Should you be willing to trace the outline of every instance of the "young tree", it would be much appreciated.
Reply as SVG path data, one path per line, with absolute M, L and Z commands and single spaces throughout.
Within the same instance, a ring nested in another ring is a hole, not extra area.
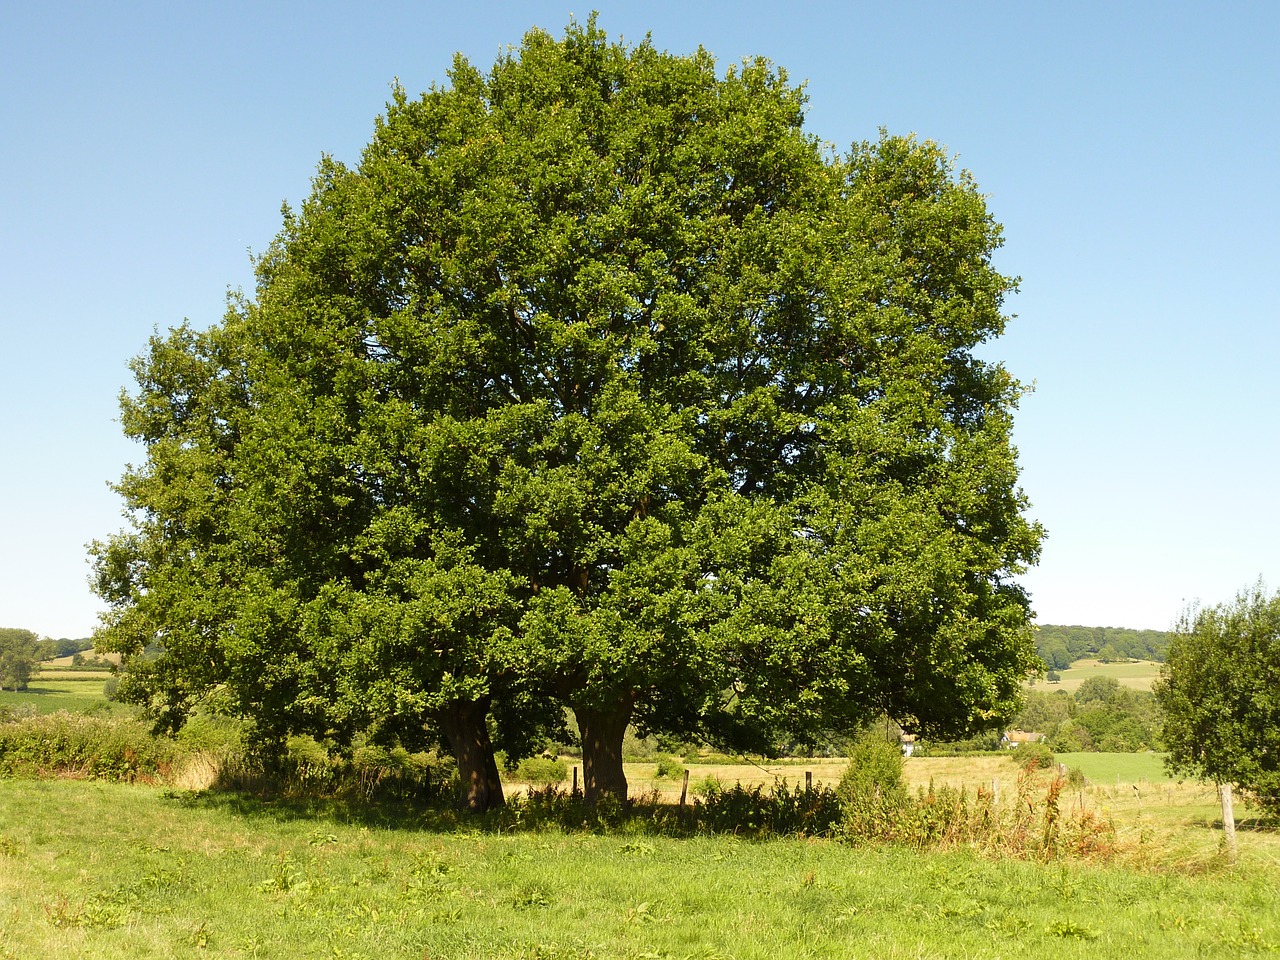
M 44 651 L 39 637 L 30 630 L 15 628 L 0 628 L 0 689 L 19 691 L 26 690 L 32 674 Z
M 885 135 L 838 157 L 803 130 L 804 93 L 764 60 L 720 72 L 705 50 L 685 57 L 610 42 L 591 20 L 556 39 L 536 30 L 485 74 L 458 57 L 446 85 L 412 101 L 399 89 L 356 168 L 324 160 L 309 198 L 258 264 L 257 297 L 233 305 L 221 327 L 158 338 L 138 365 L 140 392 L 125 399 L 125 429 L 148 445 L 148 461 L 120 484 L 137 526 L 99 549 L 99 589 L 116 607 L 103 639 L 127 651 L 159 638 L 165 650 L 134 694 L 178 715 L 194 691 L 222 682 L 266 730 L 313 729 L 338 739 L 361 729 L 388 736 L 443 735 L 458 758 L 473 810 L 501 802 L 490 729 L 516 756 L 571 706 L 582 736 L 587 797 L 626 793 L 620 750 L 627 725 L 742 744 L 809 736 L 888 711 L 914 731 L 959 733 L 996 723 L 1016 708 L 1021 680 L 1034 663 L 1025 593 L 1011 579 L 1037 558 L 1041 529 L 1026 519 L 1009 434 L 1019 383 L 972 351 L 1003 330 L 1002 298 L 1014 285 L 989 264 L 1001 236 L 976 187 L 934 144 Z
M 1164 740 L 1169 752 L 1170 770 L 1230 785 L 1251 793 L 1272 810 L 1280 812 L 1280 683 L 1280 593 L 1269 598 L 1261 581 L 1229 602 L 1212 607 L 1186 610 L 1175 629 L 1166 660 L 1154 689 L 1164 716 Z

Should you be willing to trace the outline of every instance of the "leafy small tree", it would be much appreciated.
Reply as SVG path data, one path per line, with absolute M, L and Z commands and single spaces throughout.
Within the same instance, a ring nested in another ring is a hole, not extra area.
M 0 628 L 0 689 L 19 691 L 26 689 L 31 676 L 44 651 L 39 637 L 33 631 L 17 628 Z
M 1231 785 L 1252 794 L 1273 811 L 1280 811 L 1280 593 L 1269 597 L 1261 581 L 1232 600 L 1213 607 L 1186 610 L 1175 629 L 1167 660 L 1153 689 L 1165 717 L 1164 736 L 1171 771 Z

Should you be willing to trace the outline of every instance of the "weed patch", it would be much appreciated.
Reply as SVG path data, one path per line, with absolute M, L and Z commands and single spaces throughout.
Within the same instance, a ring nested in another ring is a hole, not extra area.
M 132 719 L 54 712 L 0 724 L 0 772 L 9 776 L 48 777 L 66 776 L 125 782 L 159 782 L 168 774 L 176 755 L 176 747 L 172 741 L 154 736 L 145 724 Z
M 1067 780 L 1056 776 L 1040 794 L 1034 767 L 1020 775 L 1015 797 L 1001 804 L 992 791 L 980 788 L 972 792 L 962 787 L 929 785 L 912 796 L 897 788 L 851 795 L 844 806 L 843 837 L 854 845 L 886 843 L 924 850 L 968 848 L 990 856 L 1050 860 L 1059 858 L 1106 859 L 1116 853 L 1115 830 L 1113 823 L 1080 805 L 1062 810 L 1062 792 Z

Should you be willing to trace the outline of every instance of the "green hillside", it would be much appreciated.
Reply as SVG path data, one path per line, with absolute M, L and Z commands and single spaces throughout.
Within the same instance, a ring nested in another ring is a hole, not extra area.
M 1163 662 L 1172 635 L 1166 631 L 1145 630 L 1111 627 L 1091 627 L 1075 625 L 1040 625 L 1035 628 L 1035 640 L 1038 653 L 1050 669 L 1063 670 L 1080 659 L 1096 659 L 1105 662 L 1127 660 L 1147 660 Z

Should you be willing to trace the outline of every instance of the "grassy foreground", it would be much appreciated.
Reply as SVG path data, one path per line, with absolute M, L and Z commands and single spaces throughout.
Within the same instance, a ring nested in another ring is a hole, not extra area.
M 897 849 L 853 849 L 835 842 L 578 834 L 555 831 L 494 834 L 445 821 L 393 821 L 255 802 L 224 795 L 195 795 L 96 782 L 0 780 L 0 958 L 280 957 L 544 958 L 1059 957 L 1231 957 L 1280 949 L 1280 906 L 1274 893 L 1280 873 L 1274 856 L 1246 856 L 1240 865 L 1189 876 L 1116 867 L 983 861 L 967 854 L 916 855 Z

